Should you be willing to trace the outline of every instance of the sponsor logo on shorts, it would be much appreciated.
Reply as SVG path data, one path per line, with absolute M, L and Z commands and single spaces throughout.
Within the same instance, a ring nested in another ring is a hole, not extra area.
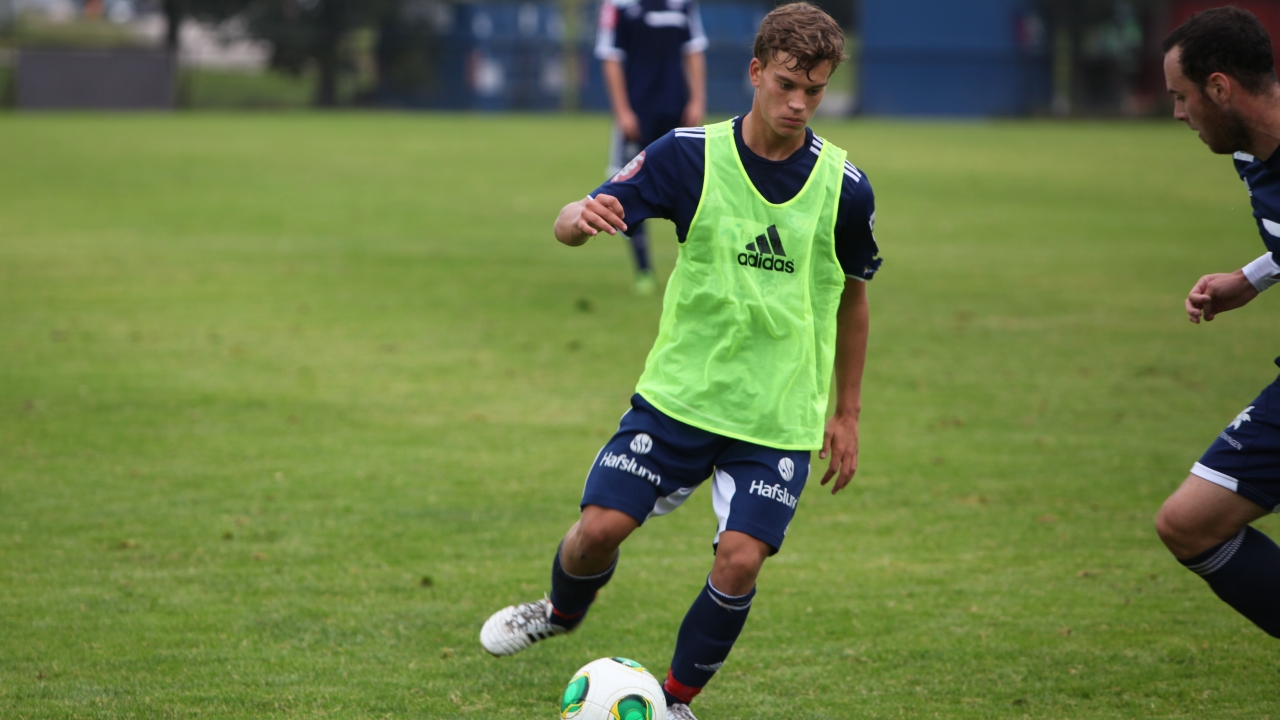
M 783 457 L 778 464 L 778 470 L 783 480 L 789 482 L 792 478 L 794 474 L 794 462 L 789 458 Z
M 1233 430 L 1239 430 L 1243 423 L 1252 421 L 1249 413 L 1256 406 L 1249 406 L 1239 413 L 1233 421 L 1229 424 L 1229 428 Z
M 763 481 L 758 480 L 752 482 L 749 492 L 749 494 L 756 494 L 765 498 L 772 499 L 785 505 L 790 508 L 794 509 L 798 501 L 798 497 L 791 494 L 786 488 L 779 484 L 770 485 Z
M 647 454 L 652 450 L 653 444 L 652 437 L 645 433 L 638 433 L 633 439 L 630 444 L 630 449 L 634 452 L 641 455 Z
M 1229 435 L 1225 431 L 1221 433 L 1219 437 L 1225 441 L 1237 450 L 1242 450 L 1243 448 L 1242 444 L 1238 441 Z
M 661 477 L 639 464 L 637 460 L 623 453 L 606 452 L 600 459 L 599 466 L 623 471 L 642 478 L 656 486 L 660 485 Z

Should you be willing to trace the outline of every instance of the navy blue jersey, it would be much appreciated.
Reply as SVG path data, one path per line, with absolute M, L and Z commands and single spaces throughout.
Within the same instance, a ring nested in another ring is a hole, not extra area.
M 1280 152 L 1275 152 L 1266 160 L 1259 161 L 1253 156 L 1243 152 L 1234 154 L 1234 162 L 1236 170 L 1248 188 L 1254 215 L 1263 241 L 1267 248 L 1280 261 Z
M 628 227 L 646 218 L 659 217 L 675 222 L 678 240 L 684 243 L 701 198 L 705 165 L 705 128 L 678 128 L 654 142 L 609 181 L 592 193 L 592 197 L 601 193 L 616 197 L 622 205 Z M 878 250 L 873 234 L 875 218 L 874 194 L 866 176 L 851 163 L 846 162 L 835 230 L 836 253 L 846 276 L 869 281 L 879 267 Z M 739 156 L 753 184 L 764 198 L 774 204 L 784 203 L 795 197 L 804 186 L 815 166 L 824 141 L 806 127 L 806 143 L 788 158 L 780 161 L 771 161 L 756 155 L 743 142 L 740 117 L 734 119 L 734 133 Z
M 623 63 L 628 99 L 634 111 L 641 120 L 657 116 L 680 116 L 689 100 L 683 64 L 683 55 L 704 51 L 707 45 L 696 3 L 689 0 L 604 0 L 600 11 L 595 55 L 602 60 L 614 60 Z

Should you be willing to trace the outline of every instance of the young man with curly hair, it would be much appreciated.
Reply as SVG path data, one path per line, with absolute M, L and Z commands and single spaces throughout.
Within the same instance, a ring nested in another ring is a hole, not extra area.
M 692 720 L 689 704 L 724 663 L 746 621 L 764 561 L 779 550 L 809 476 L 811 450 L 831 461 L 820 483 L 837 492 L 849 484 L 858 460 L 858 424 L 869 321 L 866 286 L 880 264 L 873 235 L 874 198 L 867 178 L 834 146 L 807 128 L 833 70 L 844 59 L 842 30 L 827 14 L 803 2 L 775 8 L 760 25 L 749 70 L 755 94 L 750 114 L 715 125 L 677 129 L 661 138 L 587 198 L 564 206 L 553 228 L 559 242 L 578 247 L 602 232 L 612 235 L 645 218 L 662 217 L 674 221 L 680 246 L 677 264 L 666 291 L 658 335 L 628 411 L 593 463 L 583 492 L 580 519 L 566 534 L 553 560 L 550 598 L 508 607 L 492 615 L 481 630 L 481 643 L 494 655 L 508 655 L 577 627 L 616 568 L 620 543 L 649 518 L 673 512 L 709 477 L 718 521 L 712 570 L 682 622 L 663 687 L 671 720 Z M 825 419 L 834 368 L 835 416 Z

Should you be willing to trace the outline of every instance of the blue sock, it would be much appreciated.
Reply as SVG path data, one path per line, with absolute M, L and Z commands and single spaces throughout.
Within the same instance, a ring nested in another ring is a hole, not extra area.
M 1201 576 L 1221 599 L 1271 636 L 1280 638 L 1280 548 L 1262 532 L 1248 525 L 1233 538 L 1194 557 L 1179 561 L 1190 570 Z
M 581 622 L 590 606 L 595 600 L 598 590 L 610 581 L 617 564 L 617 555 L 608 569 L 597 575 L 582 577 L 572 575 L 565 571 L 560 559 L 562 545 L 558 550 L 553 561 L 550 599 L 552 606 L 552 623 L 572 630 Z
M 633 233 L 628 236 L 631 243 L 637 269 L 638 272 L 648 272 L 650 269 L 650 262 L 647 235 L 643 224 L 638 224 L 628 229 Z
M 709 578 L 686 615 L 679 631 L 674 655 L 664 688 L 668 704 L 678 702 L 687 704 L 711 679 L 727 658 L 746 621 L 755 593 L 755 588 L 743 596 L 728 596 L 714 589 Z

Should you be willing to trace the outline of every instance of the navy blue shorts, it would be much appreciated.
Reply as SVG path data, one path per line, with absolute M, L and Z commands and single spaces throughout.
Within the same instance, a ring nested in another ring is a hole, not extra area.
M 1280 512 L 1280 378 L 1276 379 L 1252 403 L 1239 413 L 1213 443 L 1191 470 L 1192 474 L 1229 489 L 1272 512 Z
M 596 505 L 624 512 L 642 524 L 650 517 L 664 515 L 676 509 L 709 477 L 713 478 L 713 507 L 719 522 L 715 542 L 725 530 L 740 531 L 767 544 L 776 552 L 780 548 L 809 474 L 809 452 L 778 450 L 718 435 L 680 422 L 662 413 L 637 394 L 632 397 L 632 407 L 621 419 L 619 429 L 598 454 L 586 479 L 581 506 Z

